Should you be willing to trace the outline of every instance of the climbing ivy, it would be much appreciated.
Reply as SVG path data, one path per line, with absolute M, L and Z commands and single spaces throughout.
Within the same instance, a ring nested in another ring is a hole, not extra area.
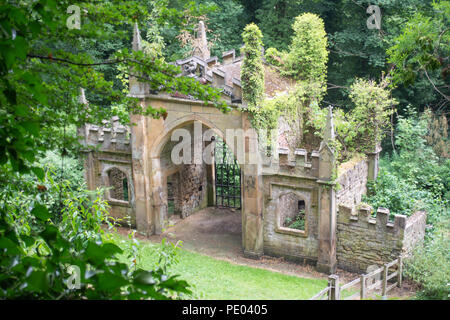
M 264 92 L 264 68 L 262 58 L 262 34 L 257 25 L 252 23 L 246 26 L 242 35 L 244 43 L 244 46 L 241 53 L 244 55 L 244 59 L 241 71 L 241 78 L 243 94 L 243 98 L 248 102 L 249 109 L 252 110 L 260 104 L 263 98 Z
M 349 131 L 346 140 L 350 143 L 357 147 L 362 151 L 373 151 L 377 145 L 381 142 L 386 130 L 390 128 L 390 115 L 394 112 L 394 108 L 398 103 L 395 99 L 391 97 L 391 93 L 388 87 L 390 84 L 390 79 L 386 78 L 379 83 L 371 80 L 357 79 L 350 88 L 350 98 L 354 105 L 350 115 L 350 120 L 353 130 Z
M 269 48 L 265 56 L 267 62 L 280 69 L 282 75 L 297 80 L 296 84 L 289 92 L 280 94 L 272 98 L 263 100 L 258 108 L 252 108 L 252 104 L 257 95 L 261 92 L 258 86 L 252 85 L 247 98 L 244 91 L 244 99 L 252 99 L 249 104 L 254 127 L 258 129 L 272 130 L 277 128 L 279 118 L 282 114 L 284 119 L 293 130 L 293 132 L 302 133 L 309 126 L 316 127 L 317 116 L 321 113 L 319 105 L 325 92 L 326 66 L 328 54 L 326 49 L 327 40 L 323 22 L 319 17 L 313 14 L 299 15 L 292 27 L 294 32 L 288 52 L 281 52 L 274 48 Z M 258 68 L 260 65 L 259 52 L 254 45 L 254 51 L 258 56 Z M 255 67 L 248 73 L 255 75 Z M 258 81 L 263 81 L 264 77 L 259 77 Z

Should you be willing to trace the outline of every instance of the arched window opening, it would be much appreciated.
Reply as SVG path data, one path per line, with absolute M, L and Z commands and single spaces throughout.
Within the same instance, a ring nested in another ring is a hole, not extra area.
M 108 173 L 109 182 L 109 186 L 113 188 L 110 191 L 110 198 L 112 199 L 124 201 L 129 201 L 129 193 L 128 180 L 126 174 L 122 171 L 116 168 L 112 168 Z

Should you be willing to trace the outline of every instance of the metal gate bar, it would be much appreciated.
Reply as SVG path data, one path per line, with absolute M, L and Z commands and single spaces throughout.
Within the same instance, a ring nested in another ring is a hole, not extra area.
M 216 137 L 214 153 L 215 157 L 215 174 L 216 206 L 235 208 L 241 208 L 241 181 L 240 168 L 233 154 L 226 144 L 220 138 Z

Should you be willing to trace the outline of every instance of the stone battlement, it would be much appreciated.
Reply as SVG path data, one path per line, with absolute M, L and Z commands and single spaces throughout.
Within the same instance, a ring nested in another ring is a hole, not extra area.
M 423 240 L 425 227 L 426 216 L 426 212 L 418 212 L 410 217 L 403 215 L 395 215 L 393 221 L 389 221 L 389 210 L 385 208 L 378 208 L 375 218 L 370 217 L 373 209 L 369 206 L 361 207 L 353 211 L 349 206 L 340 205 L 337 217 L 337 256 L 338 266 L 349 271 L 362 272 L 367 271 L 367 267 L 371 265 L 375 265 L 379 266 L 396 258 L 401 254 L 409 255 L 415 244 Z
M 363 228 L 375 228 L 381 231 L 398 233 L 404 231 L 406 228 L 407 216 L 403 215 L 394 215 L 394 221 L 390 221 L 389 218 L 390 213 L 389 209 L 378 207 L 376 214 L 376 219 L 371 216 L 373 209 L 368 206 L 363 206 L 353 211 L 350 207 L 343 205 L 339 205 L 339 207 L 337 219 L 338 223 L 343 223 Z
M 314 159 L 319 158 L 319 151 L 313 151 L 310 156 L 308 160 L 308 154 L 307 150 L 303 149 L 296 149 L 292 151 L 293 157 L 291 158 L 289 157 L 290 151 L 288 148 L 278 148 L 278 156 L 280 165 L 285 165 L 294 167 L 297 166 L 301 166 L 309 168 L 313 168 Z
M 84 146 L 99 147 L 99 151 L 108 152 L 131 153 L 129 128 L 120 124 L 117 117 L 113 117 L 111 121 L 103 121 L 104 125 L 102 126 L 87 124 L 81 132 L 84 138 L 83 141 Z

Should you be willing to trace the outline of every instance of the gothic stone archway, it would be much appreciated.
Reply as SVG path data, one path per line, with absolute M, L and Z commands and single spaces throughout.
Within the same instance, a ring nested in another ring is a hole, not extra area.
M 138 115 L 131 115 L 131 122 L 135 124 L 131 127 L 132 133 L 132 155 L 133 177 L 135 188 L 136 223 L 138 231 L 148 235 L 161 233 L 167 212 L 166 195 L 165 190 L 167 174 L 163 172 L 161 156 L 164 147 L 171 138 L 171 133 L 176 129 L 198 122 L 211 129 L 230 145 L 226 138 L 227 129 L 246 130 L 251 127 L 246 113 L 235 109 L 226 114 L 209 105 L 205 105 L 201 102 L 161 95 L 149 95 L 141 101 L 145 105 L 150 105 L 155 108 L 165 108 L 169 114 L 166 119 L 154 119 Z M 251 257 L 260 257 L 263 252 L 262 213 L 263 205 L 261 165 L 245 163 L 241 164 L 242 174 L 242 243 L 245 255 Z M 244 159 L 250 159 L 250 144 L 257 145 L 256 137 L 245 138 L 244 153 Z

